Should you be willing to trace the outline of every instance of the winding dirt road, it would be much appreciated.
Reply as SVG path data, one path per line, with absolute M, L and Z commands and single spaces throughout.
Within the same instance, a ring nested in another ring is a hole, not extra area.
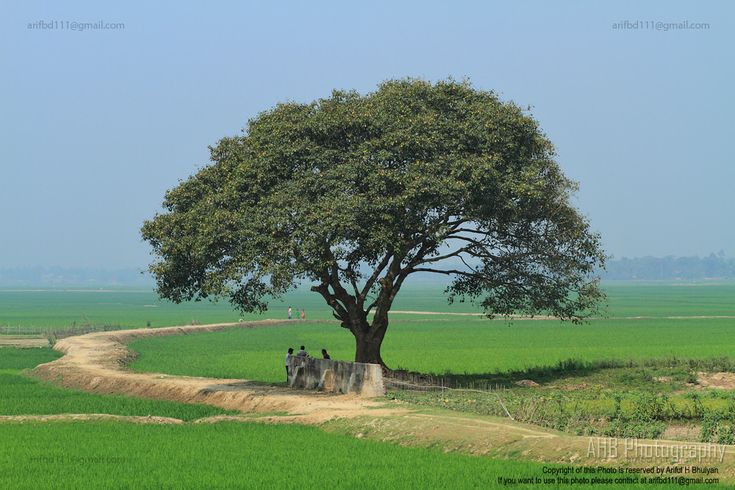
M 65 354 L 62 358 L 36 367 L 32 372 L 38 377 L 68 387 L 98 393 L 119 394 L 190 403 L 201 403 L 244 412 L 281 413 L 296 415 L 305 423 L 318 423 L 337 417 L 353 417 L 367 414 L 366 409 L 372 415 L 386 415 L 396 413 L 397 409 L 380 409 L 385 404 L 351 395 L 339 395 L 305 392 L 238 379 L 221 379 L 132 372 L 124 368 L 133 357 L 126 344 L 139 338 L 221 331 L 233 328 L 250 328 L 285 325 L 285 321 L 266 320 L 256 322 L 219 324 L 101 332 L 65 338 L 54 345 L 54 349 Z

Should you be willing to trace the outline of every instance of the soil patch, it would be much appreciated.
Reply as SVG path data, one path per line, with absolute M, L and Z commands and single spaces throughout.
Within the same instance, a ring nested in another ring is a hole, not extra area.
M 0 416 L 0 423 L 16 423 L 39 422 L 50 422 L 61 421 L 65 422 L 74 421 L 119 421 L 130 422 L 140 424 L 181 424 L 185 423 L 181 419 L 153 416 L 127 416 L 104 414 L 55 414 L 51 415 L 28 415 L 6 416 Z
M 697 372 L 697 378 L 698 384 L 702 387 L 706 388 L 725 389 L 732 390 L 730 389 L 735 389 L 735 373 L 731 372 L 721 372 L 713 373 Z

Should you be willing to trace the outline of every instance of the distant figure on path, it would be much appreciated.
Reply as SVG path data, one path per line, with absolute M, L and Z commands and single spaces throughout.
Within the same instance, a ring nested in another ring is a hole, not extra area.
M 310 357 L 309 356 L 307 351 L 305 351 L 305 346 L 301 345 L 303 346 L 300 346 L 300 349 L 296 355 L 297 360 L 298 359 L 302 359 Z
M 288 308 L 288 320 L 291 320 L 292 318 L 292 309 L 290 305 Z
M 300 314 L 301 320 L 305 320 L 306 318 L 305 310 L 303 309 L 302 308 Z
M 321 351 L 323 356 L 323 359 L 331 359 L 331 358 L 326 349 L 322 349 Z
M 285 357 L 285 365 L 287 377 L 286 381 L 288 382 L 289 374 L 289 368 L 290 360 L 292 356 L 294 350 L 293 348 L 289 348 Z

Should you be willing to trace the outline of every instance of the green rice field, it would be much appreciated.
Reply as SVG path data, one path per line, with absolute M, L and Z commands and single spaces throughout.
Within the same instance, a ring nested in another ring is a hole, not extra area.
M 732 357 L 735 352 L 735 320 L 726 319 L 690 320 L 645 319 L 639 320 L 597 320 L 585 325 L 577 326 L 555 321 L 515 321 L 511 325 L 479 318 L 456 317 L 446 318 L 421 317 L 413 320 L 397 319 L 391 324 L 383 346 L 383 358 L 390 367 L 428 373 L 480 374 L 552 366 L 569 359 L 584 361 L 662 359 L 669 358 L 704 359 L 716 357 Z M 133 365 L 135 370 L 216 377 L 230 377 L 274 382 L 283 381 L 281 361 L 287 348 L 303 345 L 317 356 L 321 348 L 327 348 L 334 359 L 352 360 L 354 345 L 351 334 L 341 329 L 337 323 L 321 324 L 299 324 L 295 321 L 293 326 L 235 330 L 186 336 L 149 338 L 133 342 L 130 347 L 141 355 Z
M 28 425 L 0 424 L 0 467 L 13 471 L 0 471 L 0 488 L 85 488 L 93 481 L 96 488 L 375 488 L 496 488 L 498 477 L 514 478 L 542 476 L 542 465 L 538 463 L 494 460 L 418 448 L 408 448 L 324 432 L 317 428 L 294 425 L 269 425 L 249 423 L 229 423 L 177 426 L 118 423 L 50 423 Z
M 735 283 L 607 283 L 608 303 L 605 316 L 580 325 L 549 320 L 488 320 L 481 316 L 449 315 L 445 313 L 478 313 L 470 303 L 447 304 L 440 284 L 406 286 L 399 296 L 383 348 L 383 357 L 391 367 L 431 373 L 463 373 L 480 374 L 549 366 L 568 359 L 586 361 L 679 358 L 701 359 L 732 356 L 735 351 Z M 326 347 L 336 359 L 352 359 L 354 342 L 350 334 L 331 321 L 331 314 L 318 295 L 302 288 L 271 304 L 271 309 L 263 315 L 242 315 L 225 303 L 195 302 L 178 305 L 159 300 L 153 291 L 117 290 L 0 290 L 0 325 L 11 332 L 14 326 L 53 328 L 87 325 L 118 325 L 122 327 L 164 326 L 197 323 L 232 322 L 240 319 L 285 318 L 288 304 L 296 310 L 305 309 L 308 319 L 324 320 L 318 324 L 293 321 L 293 325 L 253 330 L 239 330 L 182 337 L 148 338 L 131 345 L 141 355 L 133 369 L 179 374 L 245 378 L 272 382 L 281 381 L 280 359 L 287 348 L 305 345 L 314 352 Z M 400 311 L 444 313 L 439 315 L 399 313 Z
M 116 289 L 112 290 L 24 290 L 0 289 L 0 327 L 26 326 L 31 327 L 68 327 L 84 325 L 116 325 L 128 327 L 155 327 L 199 323 L 235 322 L 240 319 L 275 318 L 286 318 L 286 310 L 289 305 L 296 309 L 305 309 L 308 319 L 332 319 L 331 313 L 319 295 L 302 288 L 281 299 L 271 302 L 270 310 L 263 315 L 241 314 L 225 303 L 193 302 L 178 305 L 158 299 L 154 291 Z M 658 317 L 681 316 L 735 316 L 735 282 L 723 283 L 605 283 L 608 300 L 607 317 L 647 316 Z M 468 303 L 448 304 L 442 292 L 443 286 L 439 284 L 407 284 L 398 297 L 393 310 L 399 310 L 464 313 L 478 313 L 479 309 Z M 393 318 L 398 319 L 405 315 L 394 313 Z
M 588 362 L 605 360 L 696 359 L 732 357 L 735 349 L 735 286 L 728 284 L 709 285 L 618 284 L 608 286 L 609 312 L 607 316 L 579 325 L 551 320 L 488 320 L 481 316 L 393 314 L 391 324 L 383 346 L 383 358 L 391 367 L 429 373 L 481 374 L 552 366 L 569 359 Z M 294 320 L 292 325 L 259 329 L 236 330 L 192 336 L 143 339 L 130 345 L 140 356 L 133 368 L 137 370 L 218 377 L 233 377 L 274 382 L 282 380 L 281 358 L 288 347 L 298 348 L 302 344 L 315 353 L 325 347 L 335 359 L 351 359 L 354 352 L 353 337 L 334 322 L 320 324 L 304 323 Z M 459 312 L 441 301 L 441 290 L 427 288 L 425 296 L 413 289 L 396 310 Z

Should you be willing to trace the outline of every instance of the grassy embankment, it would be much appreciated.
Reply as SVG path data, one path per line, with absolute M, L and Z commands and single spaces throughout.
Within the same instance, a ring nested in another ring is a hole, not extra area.
M 75 390 L 68 390 L 24 375 L 23 370 L 32 368 L 39 364 L 57 359 L 61 355 L 48 348 L 40 349 L 19 349 L 7 348 L 0 348 L 0 415 L 40 415 L 63 414 L 103 414 L 141 416 L 158 416 L 189 420 L 232 412 L 206 405 L 179 403 L 114 395 L 98 395 Z

